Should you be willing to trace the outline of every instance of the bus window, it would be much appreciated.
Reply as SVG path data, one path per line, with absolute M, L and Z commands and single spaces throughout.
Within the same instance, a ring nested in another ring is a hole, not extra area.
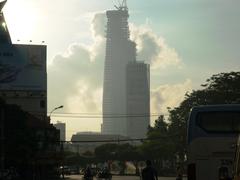
M 219 112 L 215 111 L 217 112 L 202 112 L 198 114 L 197 119 L 197 123 L 199 127 L 208 132 L 214 132 L 212 133 L 223 132 L 230 133 L 235 132 L 239 132 L 240 130 L 240 113 L 236 112 Z

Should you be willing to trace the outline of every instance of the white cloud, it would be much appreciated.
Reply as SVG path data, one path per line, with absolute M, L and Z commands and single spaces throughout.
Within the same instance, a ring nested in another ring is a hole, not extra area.
M 102 35 L 100 28 L 98 27 L 101 23 L 103 18 L 103 14 L 96 14 L 92 22 L 91 26 L 93 42 L 89 47 L 88 45 L 75 43 L 70 45 L 68 49 L 64 53 L 56 55 L 51 63 L 48 68 L 49 96 L 49 108 L 52 109 L 55 105 L 62 104 L 66 105 L 65 111 L 72 112 L 101 112 L 102 86 L 104 54 L 105 46 L 105 40 Z
M 93 37 L 99 37 L 97 36 L 104 37 L 105 37 L 106 26 L 107 22 L 106 13 L 102 12 L 103 13 L 96 13 L 93 17 L 91 25 L 91 29 L 93 33 L 91 33 L 95 36 Z
M 65 105 L 64 111 L 69 112 L 84 113 L 97 113 L 101 112 L 102 102 L 103 70 L 104 72 L 105 42 L 106 17 L 104 13 L 98 13 L 93 16 L 91 23 L 90 31 L 92 34 L 91 38 L 93 43 L 89 45 L 76 43 L 70 45 L 68 49 L 63 53 L 55 56 L 48 68 L 48 86 L 49 109 L 53 109 L 55 106 L 63 104 Z M 159 37 L 149 27 L 143 26 L 137 27 L 131 24 L 131 38 L 137 43 L 138 53 L 138 59 L 148 61 L 154 69 L 162 68 L 166 68 L 170 66 L 181 66 L 181 61 L 174 49 L 168 47 L 163 38 Z M 191 90 L 191 80 L 187 80 L 183 84 L 169 85 L 163 85 L 151 91 L 151 112 L 166 112 L 166 106 L 175 107 L 183 99 L 185 92 Z M 100 125 L 101 119 L 98 120 Z
M 178 54 L 175 49 L 169 47 L 166 43 L 163 37 L 158 36 L 148 25 L 138 26 L 133 25 L 135 24 L 130 24 L 131 35 L 131 39 L 136 42 L 137 46 L 138 54 L 138 58 L 145 61 L 150 63 L 152 69 L 165 68 L 169 66 L 174 66 L 181 67 L 181 60 Z
M 182 67 L 182 62 L 180 57 L 174 48 L 169 47 L 164 38 L 158 35 L 151 28 L 151 20 L 148 18 L 145 25 L 137 26 L 131 23 L 130 24 L 130 37 L 137 45 L 137 52 L 138 60 L 144 61 L 150 63 L 153 70 L 156 70 L 162 68 L 167 68 L 171 66 L 174 66 L 178 68 Z M 92 16 L 91 30 L 95 45 L 91 46 L 92 51 L 91 55 L 92 55 L 91 59 L 94 59 L 95 55 L 95 51 L 101 54 L 104 59 L 105 46 L 105 42 L 106 28 L 107 20 L 105 12 L 99 12 L 94 15 L 91 13 L 87 15 L 88 18 Z M 94 47 L 100 47 L 103 49 L 97 49 Z
M 102 88 L 93 88 L 91 84 L 89 84 L 89 82 L 82 80 L 80 80 L 75 86 L 77 92 L 71 96 L 68 97 L 66 101 L 67 108 L 69 109 L 69 112 L 78 112 L 97 113 L 101 113 L 102 101 Z
M 166 114 L 167 112 L 167 107 L 171 107 L 172 108 L 178 106 L 184 99 L 186 92 L 188 92 L 192 91 L 192 83 L 190 79 L 187 79 L 185 82 L 177 84 L 173 84 L 173 85 L 168 84 L 162 85 L 156 88 L 151 90 L 151 112 L 154 113 L 159 113 Z

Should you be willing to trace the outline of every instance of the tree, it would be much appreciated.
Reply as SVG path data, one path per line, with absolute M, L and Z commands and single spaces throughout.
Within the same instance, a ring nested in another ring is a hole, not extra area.
M 205 84 L 201 85 L 202 88 L 199 90 L 195 90 L 189 93 L 186 93 L 185 97 L 178 107 L 172 108 L 174 109 L 169 108 L 169 116 L 166 122 L 164 116 L 160 116 L 155 122 L 154 127 L 149 127 L 147 136 L 148 140 L 144 142 L 141 148 L 142 153 L 144 157 L 149 159 L 153 159 L 157 168 L 162 169 L 161 164 L 164 160 L 168 160 L 173 162 L 182 163 L 186 160 L 186 147 L 187 127 L 187 123 L 190 111 L 192 107 L 200 105 L 227 104 L 235 104 L 240 103 L 240 72 L 232 72 L 228 73 L 222 73 L 214 75 L 208 79 L 207 79 Z
M 121 167 L 121 171 L 120 174 L 124 174 L 126 167 L 125 162 L 127 161 L 132 161 L 136 169 L 135 174 L 139 175 L 139 169 L 138 164 L 139 160 L 141 160 L 142 159 L 139 151 L 137 147 L 132 145 L 128 143 L 124 143 L 126 144 L 122 144 L 118 145 L 117 158 L 120 162 Z
M 110 160 L 114 160 L 118 159 L 116 157 L 117 148 L 118 150 L 117 144 L 103 144 L 105 145 L 98 146 L 95 150 L 95 155 L 97 160 L 101 162 L 105 162 Z
M 120 174 L 124 174 L 125 173 L 126 165 L 126 161 L 132 161 L 134 164 L 136 168 L 136 174 L 139 174 L 138 163 L 138 161 L 142 159 L 138 148 L 128 143 L 124 143 L 126 144 L 105 144 L 100 146 L 95 149 L 95 152 L 96 160 L 102 162 L 119 161 L 120 170 Z
M 173 152 L 173 148 L 174 144 L 173 143 L 170 139 L 168 124 L 168 122 L 167 124 L 165 118 L 162 114 L 155 122 L 154 126 L 149 128 L 148 135 L 147 133 L 147 138 L 148 140 L 143 143 L 141 147 L 142 152 L 145 158 L 148 159 L 152 159 L 155 166 L 158 170 L 160 174 L 163 169 L 163 166 L 164 162 L 168 161 L 172 162 L 173 156 L 172 157 Z
M 186 145 L 187 127 L 187 123 L 189 114 L 192 107 L 200 105 L 226 104 L 236 104 L 240 103 L 240 72 L 232 72 L 228 73 L 222 73 L 214 75 L 208 79 L 207 79 L 205 84 L 201 85 L 202 89 L 194 91 L 185 95 L 185 99 L 181 102 L 179 106 L 175 108 L 169 110 L 169 116 L 168 121 L 170 122 L 169 129 L 169 133 L 174 136 L 173 140 L 175 144 L 174 154 L 178 157 L 180 162 L 184 162 L 186 155 Z

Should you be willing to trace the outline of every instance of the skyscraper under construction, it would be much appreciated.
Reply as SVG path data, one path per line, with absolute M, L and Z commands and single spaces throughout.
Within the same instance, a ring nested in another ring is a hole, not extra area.
M 106 49 L 103 92 L 103 116 L 102 133 L 107 134 L 116 134 L 133 137 L 144 137 L 146 133 L 149 122 L 150 107 L 149 102 L 149 65 L 141 62 L 141 67 L 136 60 L 136 44 L 129 39 L 129 30 L 128 21 L 129 15 L 126 1 L 122 1 L 124 2 L 118 6 L 115 6 L 116 10 L 107 11 L 107 20 Z M 140 88 L 142 90 L 136 92 L 138 96 L 134 96 L 136 88 Z M 138 66 L 140 73 L 136 73 L 136 69 L 138 72 Z M 134 106 L 134 111 L 130 110 Z M 138 78 L 134 78 L 137 74 Z M 130 131 L 135 132 L 135 133 L 130 133 Z

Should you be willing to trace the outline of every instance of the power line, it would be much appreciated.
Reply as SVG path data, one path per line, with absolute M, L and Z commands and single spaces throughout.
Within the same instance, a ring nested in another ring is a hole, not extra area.
M 60 117 L 75 118 L 95 118 L 93 119 L 102 118 L 134 118 L 149 117 L 157 117 L 160 115 L 130 115 L 114 116 L 92 116 L 76 115 L 62 115 L 52 114 L 51 117 Z
M 55 142 L 66 143 L 102 143 L 107 142 L 105 143 L 114 142 L 126 142 L 141 141 L 141 142 L 146 141 L 156 140 L 165 139 L 173 137 L 176 137 L 180 135 L 178 134 L 174 134 L 176 135 L 163 136 L 155 138 L 140 138 L 126 139 L 122 139 L 106 140 L 87 140 L 71 141 L 57 141 Z
M 160 113 L 154 113 L 148 114 L 144 113 L 140 114 L 112 114 L 108 113 L 110 114 L 93 113 L 54 113 L 53 112 L 52 117 L 62 117 L 79 118 L 126 118 L 143 117 L 158 117 L 162 114 Z
M 93 119 L 102 118 L 130 118 L 153 117 L 158 117 L 162 115 L 162 114 L 130 114 L 99 114 L 81 113 L 53 113 L 52 112 L 51 117 L 55 117 L 70 118 L 90 118 L 88 119 L 95 118 Z M 31 111 L 30 113 L 37 114 L 41 114 L 44 112 L 35 112 Z
M 69 112 L 65 112 L 61 113 L 57 112 L 55 114 L 55 112 L 50 116 L 55 117 L 81 117 L 86 118 L 91 117 L 96 118 L 105 117 L 109 118 L 120 117 L 146 117 L 157 116 L 157 117 L 162 115 L 166 116 L 170 115 L 167 113 L 149 113 L 151 114 L 143 113 L 133 113 L 129 114 L 113 113 L 105 113 L 103 114 L 99 112 L 97 113 L 88 113 L 90 112 L 82 113 L 76 113 L 78 112 L 73 113 Z M 40 114 L 44 113 L 45 112 L 32 111 L 28 111 L 29 113 Z M 47 114 L 50 114 L 50 112 L 47 112 Z
M 162 137 L 160 138 L 147 138 L 131 139 L 125 139 L 109 140 L 99 140 L 93 141 L 95 140 L 89 141 L 61 141 L 64 142 L 79 143 L 96 143 L 107 142 L 105 143 L 110 142 L 126 142 L 139 141 L 144 142 L 142 141 L 152 140 L 156 140 L 168 138 L 170 137 Z
M 62 112 L 62 113 L 57 112 L 52 114 L 69 114 L 84 115 L 128 115 L 124 113 L 125 114 L 121 113 L 104 113 L 104 114 L 100 112 L 96 113 L 88 113 L 90 112 L 82 113 L 78 113 L 74 112 L 76 113 L 66 112 Z M 134 114 L 133 112 L 133 115 L 149 115 L 147 114 L 156 115 L 160 115 L 164 113 L 136 113 Z

